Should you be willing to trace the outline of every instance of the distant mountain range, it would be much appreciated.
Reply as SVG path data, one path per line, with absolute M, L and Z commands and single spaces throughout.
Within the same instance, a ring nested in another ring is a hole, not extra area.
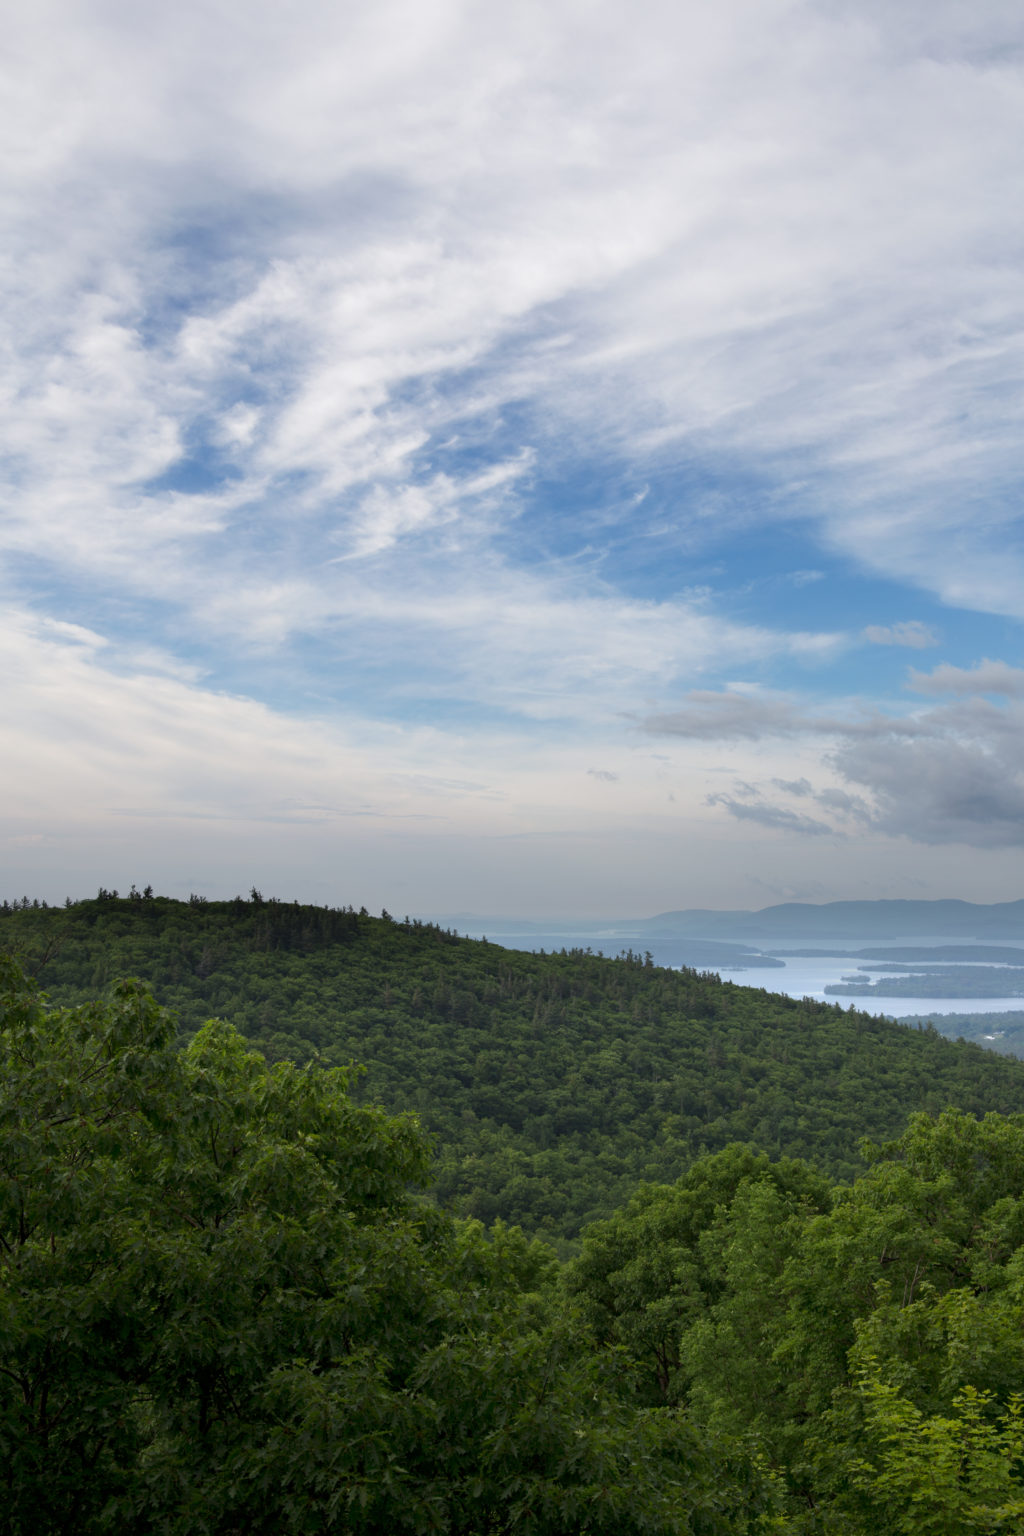
M 905 900 L 840 901 L 826 904 L 784 903 L 756 911 L 716 911 L 696 909 L 665 913 L 636 923 L 639 931 L 671 932 L 683 936 L 740 940 L 783 940 L 800 937 L 857 939 L 917 937 L 1002 938 L 1024 938 L 1024 900 L 983 905 L 953 899 L 927 901 Z
M 613 956 L 624 950 L 650 951 L 656 963 L 704 968 L 761 968 L 779 963 L 764 953 L 764 948 L 799 941 L 896 939 L 907 938 L 997 940 L 1024 940 L 1024 900 L 984 905 L 952 899 L 927 901 L 907 900 L 840 901 L 825 904 L 783 903 L 755 911 L 691 909 L 661 913 L 651 917 L 609 921 L 564 919 L 549 922 L 461 913 L 439 919 L 470 936 L 484 936 L 509 948 L 554 950 L 590 947 Z

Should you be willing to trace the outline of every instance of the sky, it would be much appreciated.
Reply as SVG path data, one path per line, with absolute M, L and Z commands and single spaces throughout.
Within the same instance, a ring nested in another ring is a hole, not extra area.
M 171 896 L 246 892 L 404 912 L 599 917 L 885 896 L 1001 901 L 1024 896 L 1024 522 L 1020 500 L 1024 454 L 1024 10 L 1016 0 L 585 0 L 378 0 L 374 3 L 43 0 L 8 14 L 3 55 L 0 616 L 0 863 L 4 895 L 61 900 L 137 883 Z

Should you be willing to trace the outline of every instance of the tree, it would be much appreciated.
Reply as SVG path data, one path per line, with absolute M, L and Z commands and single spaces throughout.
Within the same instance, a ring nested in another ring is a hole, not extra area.
M 829 1187 L 808 1165 L 791 1158 L 772 1163 L 766 1155 L 738 1144 L 696 1162 L 673 1186 L 643 1185 L 621 1213 L 586 1230 L 581 1254 L 568 1271 L 567 1286 L 597 1340 L 624 1346 L 638 1369 L 642 1399 L 651 1402 L 683 1402 L 691 1393 L 695 1377 L 711 1381 L 710 1393 L 738 1394 L 747 1410 L 751 1402 L 749 1375 L 754 1364 L 749 1345 L 736 1342 L 739 1314 L 751 1328 L 764 1318 L 777 1265 L 763 1255 L 785 1245 L 784 1227 L 791 1214 L 829 1206 Z M 765 1270 L 757 1284 L 750 1279 L 760 1260 Z M 695 1357 L 695 1337 L 709 1343 Z M 762 1216 L 758 1202 L 770 1207 Z
M 947 1414 L 925 1414 L 881 1377 L 877 1362 L 869 1358 L 864 1362 L 858 1381 L 870 1457 L 857 1458 L 852 1483 L 866 1496 L 871 1513 L 865 1524 L 880 1535 L 891 1531 L 894 1536 L 963 1536 L 975 1532 L 988 1536 L 1021 1529 L 1024 1518 L 1024 1400 L 1015 1393 L 1001 1410 L 991 1394 L 966 1386 L 955 1392 Z
M 351 1102 L 343 1072 L 267 1064 L 226 1024 L 208 1023 L 184 1052 L 175 1049 L 174 1022 L 136 981 L 117 984 L 107 1003 L 50 1011 L 9 961 L 0 961 L 0 1528 L 6 1536 L 158 1532 L 170 1536 L 294 1533 L 562 1533 L 731 1533 L 752 1529 L 764 1492 L 747 1463 L 718 1455 L 678 1414 L 638 1414 L 620 1388 L 618 1362 L 583 1351 L 551 1300 L 551 1255 L 514 1233 L 453 1222 L 414 1193 L 427 1174 L 427 1147 L 414 1121 Z
M 769 1529 L 807 1536 L 833 1531 L 853 1536 L 959 1536 L 960 1532 L 1008 1533 L 1024 1531 L 1024 1435 L 1020 1389 L 1024 1373 L 1024 1116 L 971 1116 L 950 1109 L 936 1117 L 916 1115 L 900 1139 L 874 1152 L 873 1167 L 851 1186 L 828 1189 L 806 1164 L 769 1161 L 739 1147 L 702 1159 L 674 1186 L 642 1189 L 620 1216 L 590 1228 L 568 1282 L 595 1337 L 621 1344 L 636 1364 L 640 1401 L 675 1400 L 716 1444 L 742 1445 L 777 1477 L 778 1508 Z

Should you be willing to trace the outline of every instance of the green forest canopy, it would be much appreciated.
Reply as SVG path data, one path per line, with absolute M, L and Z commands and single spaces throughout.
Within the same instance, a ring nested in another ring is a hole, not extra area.
M 849 1185 L 834 1185 L 807 1162 L 733 1146 L 696 1159 L 674 1184 L 641 1186 L 623 1209 L 586 1231 L 578 1259 L 561 1269 L 547 1249 L 499 1225 L 489 1233 L 422 1200 L 428 1151 L 414 1120 L 353 1102 L 338 1070 L 267 1063 L 226 1023 L 208 1023 L 180 1050 L 173 1020 L 138 983 L 119 983 L 104 1002 L 48 1009 L 9 960 L 0 961 L 0 1527 L 6 1536 L 119 1533 L 406 1536 L 993 1536 L 1024 1526 L 1024 1342 L 1024 1116 L 921 1115 Z
M 623 1369 L 609 1353 L 582 1349 L 552 1300 L 552 1256 L 517 1235 L 456 1223 L 414 1197 L 426 1171 L 427 1149 L 414 1122 L 350 1103 L 341 1073 L 268 1064 L 227 1024 L 209 1024 L 178 1052 L 172 1019 L 137 985 L 121 984 L 107 1003 L 57 1013 L 41 1007 L 10 962 L 0 961 L 0 1529 L 8 1536 L 150 1535 L 287 1536 L 334 1530 L 371 1536 L 521 1532 L 663 1533 L 736 1530 L 743 1489 L 681 1419 L 646 1415 L 617 1383 Z
M 640 1181 L 672 1182 L 701 1154 L 742 1140 L 771 1154 L 804 1157 L 832 1178 L 848 1180 L 863 1168 L 859 1139 L 886 1140 L 901 1133 L 911 1112 L 955 1106 L 973 1114 L 1024 1109 L 1024 1064 L 859 1012 L 724 983 L 716 975 L 657 968 L 634 954 L 613 961 L 581 952 L 541 955 L 501 949 L 427 924 L 262 899 L 181 902 L 135 893 L 127 898 L 107 894 L 63 908 L 0 908 L 0 946 L 21 954 L 55 1001 L 70 1004 L 90 999 L 121 975 L 141 976 L 177 1015 L 186 1041 L 213 1015 L 227 1019 L 271 1061 L 366 1067 L 351 1088 L 356 1099 L 416 1113 L 434 1145 L 434 1189 L 440 1201 L 463 1214 L 512 1222 L 557 1242 L 576 1239 L 583 1225 L 623 1205 Z

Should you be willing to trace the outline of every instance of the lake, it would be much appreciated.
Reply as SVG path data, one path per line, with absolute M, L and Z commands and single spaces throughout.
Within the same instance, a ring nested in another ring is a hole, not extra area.
M 872 968 L 871 960 L 852 958 L 854 952 L 868 948 L 904 948 L 911 944 L 922 949 L 972 941 L 962 940 L 919 938 L 903 937 L 889 941 L 866 941 L 862 938 L 848 941 L 824 941 L 819 938 L 789 939 L 779 948 L 833 950 L 832 954 L 815 957 L 784 957 L 784 969 L 747 967 L 734 970 L 721 969 L 722 978 L 799 998 L 807 996 L 817 1000 L 896 1017 L 950 1013 L 988 1013 L 1024 1010 L 1024 1000 L 1020 997 L 886 997 L 881 993 L 867 997 L 825 996 L 824 987 L 855 973 L 868 981 L 880 979 L 885 973 Z M 1024 965 L 1024 950 L 1022 946 L 1021 957 Z
M 897 1017 L 954 1013 L 992 1013 L 1024 1010 L 1024 997 L 927 997 L 873 995 L 865 997 L 826 996 L 824 988 L 855 972 L 869 982 L 885 974 L 871 968 L 871 961 L 855 957 L 858 950 L 902 949 L 910 945 L 920 948 L 993 942 L 969 938 L 901 936 L 888 940 L 842 939 L 790 936 L 771 944 L 751 943 L 750 949 L 764 948 L 766 955 L 781 950 L 813 949 L 830 952 L 814 956 L 779 956 L 783 964 L 758 966 L 752 954 L 734 966 L 714 955 L 727 947 L 735 951 L 743 946 L 737 941 L 728 944 L 617 925 L 522 924 L 494 919 L 477 923 L 460 920 L 458 929 L 471 937 L 488 936 L 491 941 L 516 950 L 591 948 L 612 956 L 629 947 L 642 954 L 649 946 L 655 963 L 677 968 L 683 963 L 718 972 L 726 980 L 771 991 Z M 1021 961 L 1024 965 L 1024 946 L 1020 946 Z

